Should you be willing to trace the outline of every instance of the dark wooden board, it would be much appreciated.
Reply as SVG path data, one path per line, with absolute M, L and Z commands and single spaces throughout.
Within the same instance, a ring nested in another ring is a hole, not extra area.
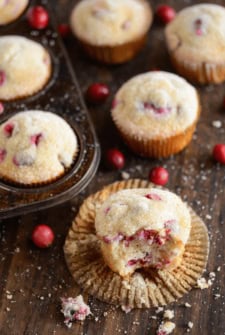
M 73 37 L 69 37 L 65 42 L 83 93 L 93 81 L 103 81 L 110 86 L 112 94 L 107 103 L 96 107 L 90 106 L 90 112 L 98 134 L 103 151 L 112 146 L 118 146 L 126 156 L 126 166 L 124 170 L 132 177 L 147 178 L 150 168 L 158 164 L 167 167 L 170 173 L 169 189 L 178 193 L 191 205 L 207 224 L 210 234 L 211 245 L 208 266 L 204 277 L 208 278 L 209 272 L 215 272 L 216 278 L 212 286 L 207 290 L 194 289 L 184 297 L 168 307 L 175 311 L 176 335 L 186 333 L 188 321 L 195 323 L 190 334 L 219 335 L 225 334 L 225 299 L 224 295 L 225 285 L 224 239 L 225 235 L 225 197 L 224 193 L 225 183 L 225 168 L 215 163 L 210 157 L 214 143 L 225 142 L 225 110 L 222 105 L 225 94 L 225 84 L 217 86 L 198 87 L 201 96 L 202 114 L 193 141 L 182 153 L 164 160 L 143 159 L 132 154 L 121 141 L 111 121 L 109 111 L 113 94 L 123 82 L 134 75 L 144 72 L 154 67 L 172 71 L 166 51 L 163 36 L 163 27 L 155 22 L 149 34 L 148 46 L 132 61 L 123 65 L 111 67 L 100 65 L 87 59 L 82 53 Z M 156 321 L 150 317 L 156 315 L 155 309 L 145 310 L 135 310 L 127 314 L 84 294 L 85 300 L 89 302 L 95 318 L 87 319 L 83 324 L 77 323 L 69 330 L 65 327 L 60 309 L 60 296 L 74 296 L 83 292 L 74 282 L 65 264 L 62 248 L 71 221 L 84 198 L 104 185 L 121 178 L 120 172 L 106 170 L 102 162 L 94 179 L 84 192 L 68 203 L 51 209 L 17 218 L 2 221 L 0 227 L 0 335 L 46 335 L 50 334 L 103 335 L 147 335 L 154 334 L 161 319 L 160 313 Z M 34 247 L 29 239 L 34 226 L 40 223 L 46 223 L 53 227 L 56 234 L 55 244 L 49 250 L 40 250 Z M 51 1 L 57 13 L 58 22 L 67 21 L 69 12 L 75 2 L 68 0 Z M 184 7 L 201 1 L 178 0 L 165 2 L 178 10 Z M 219 130 L 211 125 L 213 120 L 221 120 L 223 126 Z M 189 302 L 192 308 L 184 308 L 184 302 Z M 161 1 L 152 1 L 153 9 Z M 224 5 L 224 0 L 213 2 Z M 214 294 L 221 294 L 216 300 Z

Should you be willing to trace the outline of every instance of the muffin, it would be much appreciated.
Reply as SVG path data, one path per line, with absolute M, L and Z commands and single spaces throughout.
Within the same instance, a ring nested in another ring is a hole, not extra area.
M 134 308 L 147 308 L 165 305 L 175 301 L 197 285 L 198 281 L 206 267 L 209 249 L 209 241 L 207 228 L 199 216 L 190 207 L 185 205 L 179 197 L 168 191 L 164 190 L 145 180 L 135 179 L 130 179 L 113 183 L 104 187 L 97 192 L 87 197 L 84 201 L 74 219 L 68 232 L 64 247 L 65 258 L 69 269 L 77 284 L 86 292 L 105 302 L 121 306 L 124 311 Z
M 51 74 L 51 59 L 49 54 L 43 46 L 36 42 L 20 36 L 10 35 L 12 36 L 4 36 L 0 37 L 0 101 L 6 101 L 33 95 L 44 87 L 48 81 Z
M 152 267 L 157 269 L 172 268 L 177 267 L 180 263 L 183 254 L 184 248 L 190 234 L 191 218 L 188 209 L 178 196 L 168 191 L 162 190 L 155 188 L 149 189 L 142 189 L 122 190 L 110 196 L 96 212 L 95 226 L 97 235 L 101 242 L 101 248 L 105 262 L 115 272 L 124 277 L 132 274 L 136 269 L 144 267 Z
M 151 157 L 166 157 L 180 151 L 186 147 L 192 138 L 200 112 L 200 107 L 198 95 L 195 88 L 182 78 L 174 74 L 160 71 L 154 71 L 136 76 L 131 79 L 122 86 L 116 94 L 111 112 L 113 121 L 127 144 L 134 152 L 142 156 Z
M 7 1 L 1 0 L 0 3 L 0 26 L 3 25 L 7 24 L 17 19 L 24 11 L 28 5 L 29 1 L 30 0 L 13 0 Z
M 121 1 L 105 0 L 83 0 L 76 5 L 72 12 L 70 21 L 72 30 L 89 56 L 102 62 L 110 64 L 121 63 L 129 60 L 135 56 L 143 46 L 146 40 L 147 33 L 152 22 L 152 12 L 148 2 L 145 0 L 125 0 Z
M 76 156 L 78 149 L 77 137 L 72 129 L 66 121 L 59 116 L 50 112 L 38 111 L 28 111 L 24 112 L 19 112 L 5 122 L 0 127 L 0 179 L 18 184 L 27 185 L 39 185 L 51 182 L 62 176 L 72 165 Z
M 224 30 L 225 12 L 225 8 L 221 6 L 212 4 L 198 4 L 184 9 L 178 13 L 174 20 L 169 23 L 166 28 L 165 33 L 168 50 L 173 64 L 178 73 L 185 77 L 189 80 L 197 83 L 206 84 L 214 83 L 217 84 L 223 82 L 225 79 L 225 34 Z

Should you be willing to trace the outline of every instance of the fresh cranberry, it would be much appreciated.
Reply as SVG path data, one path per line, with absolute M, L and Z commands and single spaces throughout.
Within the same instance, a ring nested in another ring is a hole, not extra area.
M 32 28 L 39 29 L 43 29 L 47 27 L 49 22 L 49 16 L 47 11 L 44 7 L 40 6 L 34 6 L 36 7 L 31 7 L 28 12 L 27 17 L 29 23 Z
M 176 15 L 176 14 L 175 10 L 171 7 L 167 5 L 161 5 L 157 7 L 156 11 L 156 15 L 160 20 L 161 21 L 165 24 L 166 24 L 173 20 Z
M 3 103 L 0 102 L 0 116 L 4 111 L 4 107 Z
M 58 33 L 63 37 L 64 37 L 68 36 L 70 32 L 70 28 L 68 24 L 62 23 L 58 25 Z
M 94 83 L 88 87 L 86 94 L 86 96 L 89 102 L 94 103 L 101 103 L 105 101 L 109 95 L 109 89 L 107 85 L 100 83 Z
M 225 144 L 216 144 L 213 149 L 213 155 L 214 159 L 220 163 L 225 165 Z
M 47 225 L 43 224 L 40 224 L 35 227 L 32 233 L 32 240 L 35 245 L 40 248 L 46 248 L 50 246 L 53 242 L 55 237 L 54 234 L 53 230 Z
M 113 148 L 114 149 L 109 149 L 106 153 L 106 158 L 107 166 L 108 164 L 111 168 L 118 169 L 122 169 L 124 167 L 125 163 L 125 159 L 123 153 L 117 149 Z
M 159 166 L 152 169 L 149 174 L 149 180 L 155 184 L 160 185 L 165 185 L 168 181 L 169 177 L 169 173 L 168 172 L 165 168 Z

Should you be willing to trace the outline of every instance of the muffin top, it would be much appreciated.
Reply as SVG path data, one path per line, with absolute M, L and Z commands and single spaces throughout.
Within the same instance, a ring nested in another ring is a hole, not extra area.
M 0 25 L 3 25 L 11 22 L 18 18 L 23 12 L 27 6 L 29 1 L 30 0 L 7 0 L 9 1 L 4 0 L 0 0 Z
M 124 132 L 136 136 L 140 136 L 147 139 L 160 139 L 175 135 L 185 130 L 197 120 L 200 109 L 197 92 L 193 86 L 189 84 L 186 80 L 174 74 L 160 71 L 153 71 L 133 77 L 120 88 L 116 95 L 113 103 L 112 116 L 113 119 L 120 129 L 124 129 Z
M 38 111 L 28 111 L 24 112 L 19 112 L 5 122 L 0 127 L 0 177 L 17 183 L 24 184 L 46 183 L 55 179 L 60 176 L 72 165 L 78 149 L 77 139 L 75 133 L 66 121 L 57 115 L 50 112 Z
M 169 51 L 176 54 L 176 57 L 180 57 L 182 59 L 199 63 L 200 62 L 224 62 L 225 54 L 225 8 L 221 6 L 212 4 L 200 4 L 185 8 L 179 12 L 173 21 L 167 25 L 165 32 Z
M 150 7 L 147 1 L 143 0 L 125 0 L 121 1 L 109 0 L 83 0 L 76 5 L 71 15 L 71 20 L 70 20 L 72 29 L 76 36 L 82 40 L 90 44 L 99 46 L 104 45 L 112 46 L 121 44 L 135 40 L 147 32 L 152 22 L 152 15 Z
M 0 100 L 10 100 L 34 94 L 38 91 L 45 85 L 49 78 L 51 73 L 51 60 L 49 55 L 45 48 L 38 43 L 23 37 L 11 35 L 12 36 L 4 36 L 0 37 Z
M 95 226 L 98 236 L 106 241 L 114 241 L 121 238 L 134 235 L 143 230 L 152 230 L 160 232 L 166 229 L 170 229 L 172 236 L 176 237 L 185 244 L 189 236 L 191 220 L 190 214 L 188 208 L 178 196 L 171 192 L 155 188 L 148 188 L 144 189 L 129 189 L 120 191 L 110 196 L 96 212 Z

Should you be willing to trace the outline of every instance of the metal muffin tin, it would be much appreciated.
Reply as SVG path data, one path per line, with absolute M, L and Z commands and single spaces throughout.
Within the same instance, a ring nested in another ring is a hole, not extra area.
M 79 153 L 74 164 L 63 177 L 52 183 L 38 187 L 30 187 L 16 186 L 0 181 L 0 218 L 5 218 L 19 215 L 57 205 L 70 199 L 79 193 L 92 179 L 97 169 L 100 158 L 100 149 L 93 125 L 91 121 L 84 103 L 75 74 L 62 42 L 56 31 L 56 26 L 54 22 L 54 17 L 51 17 L 51 22 L 47 29 L 40 31 L 30 28 L 24 15 L 9 25 L 0 27 L 0 36 L 7 35 L 20 35 L 31 39 L 42 44 L 49 52 L 51 56 L 53 65 L 52 76 L 49 82 L 42 91 L 30 97 L 11 102 L 4 102 L 4 112 L 0 117 L 0 124 L 19 111 L 32 110 L 38 109 L 55 113 L 64 118 L 71 126 L 75 131 L 78 138 L 79 146 Z M 49 15 L 52 13 L 52 9 L 48 8 Z M 38 3 L 32 2 L 33 5 Z

